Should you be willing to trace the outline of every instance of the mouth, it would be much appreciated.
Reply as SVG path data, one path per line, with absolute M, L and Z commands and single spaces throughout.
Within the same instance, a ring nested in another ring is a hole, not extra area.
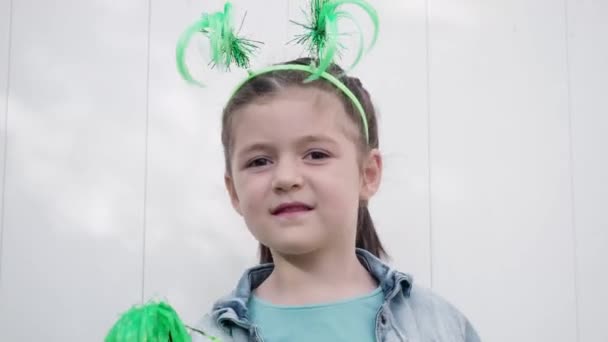
M 287 203 L 284 203 L 278 206 L 271 210 L 271 214 L 276 216 L 291 215 L 310 211 L 314 209 L 313 207 L 304 203 L 298 202 L 291 202 Z

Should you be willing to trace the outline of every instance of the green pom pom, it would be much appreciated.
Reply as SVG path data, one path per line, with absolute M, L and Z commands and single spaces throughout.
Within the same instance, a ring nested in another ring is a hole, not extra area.
M 183 32 L 178 41 L 176 49 L 176 53 L 177 67 L 180 74 L 185 80 L 196 85 L 203 86 L 203 84 L 192 77 L 185 63 L 185 53 L 193 36 L 197 34 L 201 33 L 209 39 L 211 56 L 210 56 L 212 68 L 218 66 L 226 70 L 230 69 L 231 65 L 235 65 L 241 68 L 248 68 L 251 57 L 259 47 L 260 42 L 240 37 L 234 32 L 232 3 L 228 2 L 224 4 L 224 11 L 210 14 L 203 14 L 202 18 L 190 26 L 187 30 Z
M 294 23 L 304 28 L 305 32 L 295 37 L 294 41 L 305 46 L 311 55 L 316 57 L 318 64 L 315 71 L 306 81 L 311 81 L 319 78 L 326 70 L 332 62 L 336 54 L 340 54 L 340 49 L 345 48 L 339 41 L 338 20 L 343 19 L 347 19 L 353 22 L 358 28 L 359 45 L 356 57 L 353 63 L 346 69 L 345 73 L 347 73 L 358 64 L 364 52 L 364 41 L 361 27 L 359 24 L 349 12 L 338 10 L 340 6 L 349 4 L 358 6 L 366 12 L 372 21 L 374 26 L 374 34 L 368 50 L 372 48 L 376 41 L 378 36 L 379 19 L 376 11 L 370 4 L 363 0 L 312 0 L 310 4 L 310 13 L 308 13 L 308 24 Z
M 212 342 L 222 342 L 218 338 L 211 336 L 200 330 L 188 327 L 184 325 L 175 310 L 168 304 L 164 302 L 150 302 L 144 305 L 136 305 L 122 315 L 110 330 L 105 339 L 105 342 L 191 342 L 191 338 L 187 331 L 187 328 L 206 337 Z
M 169 305 L 163 302 L 155 303 L 152 302 L 145 305 L 132 307 L 131 309 L 122 315 L 109 332 L 105 339 L 105 342 L 190 342 L 191 340 L 186 328 L 173 308 Z

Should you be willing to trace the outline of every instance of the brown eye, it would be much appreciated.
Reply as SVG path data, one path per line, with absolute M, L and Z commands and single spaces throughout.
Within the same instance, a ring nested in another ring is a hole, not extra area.
M 256 158 L 248 163 L 246 166 L 246 168 L 255 167 L 259 167 L 267 165 L 270 161 L 266 158 Z
M 329 156 L 330 155 L 326 153 L 321 151 L 312 151 L 307 155 L 309 156 L 314 160 L 318 160 L 328 158 Z

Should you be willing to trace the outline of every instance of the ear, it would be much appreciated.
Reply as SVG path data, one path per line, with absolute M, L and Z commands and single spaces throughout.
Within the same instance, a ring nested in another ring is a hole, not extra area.
M 360 199 L 366 201 L 370 199 L 378 190 L 381 182 L 382 172 L 382 157 L 380 151 L 377 149 L 372 149 L 368 154 L 366 159 L 363 162 L 360 195 Z
M 240 207 L 240 202 L 235 188 L 233 179 L 229 175 L 225 174 L 224 178 L 225 182 L 225 185 L 231 201 L 231 203 L 233 207 L 238 214 L 242 216 L 242 213 Z

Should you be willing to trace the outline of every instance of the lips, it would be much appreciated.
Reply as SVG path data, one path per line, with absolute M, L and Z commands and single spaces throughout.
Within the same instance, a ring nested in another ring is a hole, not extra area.
M 274 215 L 278 215 L 284 213 L 293 212 L 304 211 L 308 211 L 313 209 L 312 207 L 304 203 L 300 202 L 288 202 L 286 203 L 280 204 L 280 205 L 271 210 L 271 214 Z

